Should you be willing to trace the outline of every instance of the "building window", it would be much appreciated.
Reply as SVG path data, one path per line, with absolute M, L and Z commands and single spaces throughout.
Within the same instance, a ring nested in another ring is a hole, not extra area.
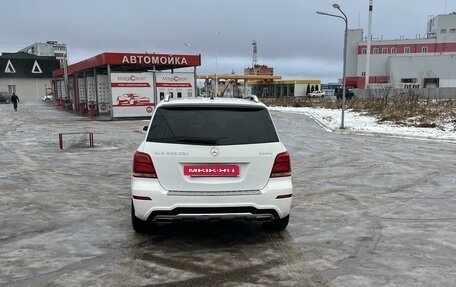
M 456 33 L 456 29 L 455 28 L 451 28 L 453 29 L 450 29 L 450 33 Z
M 427 46 L 423 46 L 422 49 L 422 53 L 428 53 L 428 47 Z
M 365 77 L 366 76 L 366 72 L 361 72 L 361 76 Z
M 423 87 L 426 88 L 438 88 L 439 86 L 439 78 L 424 78 L 423 80 L 424 82 Z
M 65 46 L 54 46 L 52 47 L 56 50 L 64 51 L 65 50 Z
M 447 29 L 442 29 L 441 28 L 440 33 L 445 34 L 447 33 Z
M 391 49 L 391 53 L 394 54 L 398 53 L 397 52 L 397 48 L 396 47 L 392 47 Z
M 360 53 L 364 54 L 367 54 L 367 48 L 362 48 L 362 52 Z
M 410 47 L 405 47 L 404 49 L 404 53 L 410 53 Z
M 382 54 L 388 54 L 388 48 L 382 48 Z
M 417 83 L 417 79 L 415 78 L 402 78 L 401 81 L 401 88 L 406 89 L 420 88 L 419 87 L 419 83 Z
M 373 54 L 378 54 L 379 53 L 379 49 L 378 48 L 374 48 L 373 50 Z

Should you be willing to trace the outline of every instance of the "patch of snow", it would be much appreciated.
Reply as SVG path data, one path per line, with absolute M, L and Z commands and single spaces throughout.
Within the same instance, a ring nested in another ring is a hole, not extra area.
M 313 108 L 307 107 L 268 107 L 272 111 L 306 114 L 316 120 L 321 126 L 330 131 L 336 132 L 351 132 L 365 134 L 379 134 L 387 136 L 393 136 L 445 140 L 456 141 L 456 122 L 449 120 L 441 127 L 432 128 L 412 127 L 402 126 L 392 123 L 387 122 L 379 123 L 375 117 L 365 115 L 361 113 L 349 110 L 345 110 L 344 117 L 344 125 L 345 129 L 340 129 L 342 114 L 342 109 Z

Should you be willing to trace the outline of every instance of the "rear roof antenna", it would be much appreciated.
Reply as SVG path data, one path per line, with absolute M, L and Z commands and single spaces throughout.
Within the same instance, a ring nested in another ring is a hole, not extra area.
M 259 103 L 259 100 L 257 96 L 255 95 L 248 95 L 243 98 L 246 99 L 247 99 L 252 101 L 256 103 Z

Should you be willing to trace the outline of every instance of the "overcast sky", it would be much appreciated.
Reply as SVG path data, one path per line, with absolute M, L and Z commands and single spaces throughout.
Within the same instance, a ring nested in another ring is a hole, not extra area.
M 232 73 L 243 74 L 243 69 L 252 65 L 252 41 L 256 40 L 258 44 L 258 63 L 274 67 L 275 73 L 286 79 L 320 79 L 324 82 L 334 82 L 341 77 L 344 21 L 340 19 L 316 14 L 316 10 L 338 14 L 331 4 L 338 3 L 349 18 L 349 28 L 361 28 L 367 34 L 369 0 L 233 0 L 229 1 L 211 0 L 80 0 L 76 1 L 54 0 L 1 0 L 0 27 L 0 52 L 14 52 L 31 44 L 51 40 L 67 44 L 70 64 L 77 62 L 104 52 L 147 52 L 202 55 L 202 66 L 197 69 L 199 74 L 216 73 Z M 373 37 L 386 39 L 411 38 L 425 35 L 428 16 L 450 13 L 456 10 L 456 0 L 374 0 L 373 27 Z

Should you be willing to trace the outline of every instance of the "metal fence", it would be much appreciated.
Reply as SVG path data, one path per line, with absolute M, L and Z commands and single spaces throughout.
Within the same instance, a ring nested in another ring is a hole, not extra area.
M 456 88 L 425 88 L 403 89 L 398 88 L 380 87 L 382 88 L 366 89 L 354 89 L 353 91 L 356 97 L 379 97 L 381 98 L 387 96 L 391 97 L 395 96 L 414 95 L 418 97 L 418 99 L 456 99 Z

